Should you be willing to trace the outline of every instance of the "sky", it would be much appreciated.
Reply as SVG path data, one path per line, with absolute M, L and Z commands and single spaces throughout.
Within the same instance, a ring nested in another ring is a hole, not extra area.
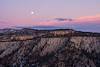
M 42 26 L 40 25 L 45 26 L 57 26 L 66 27 L 70 27 L 80 30 L 89 31 L 93 31 L 100 32 L 100 30 L 97 29 L 100 29 L 100 0 L 0 0 L 0 28 L 4 28 L 14 26 Z M 63 21 L 55 19 L 56 18 L 66 19 L 68 20 L 63 20 Z M 72 19 L 72 21 L 70 21 L 67 19 Z

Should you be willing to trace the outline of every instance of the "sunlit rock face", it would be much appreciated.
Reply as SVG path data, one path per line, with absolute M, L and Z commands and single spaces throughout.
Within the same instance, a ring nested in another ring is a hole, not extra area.
M 6 66 L 13 67 L 100 67 L 100 33 L 96 33 L 84 32 L 77 31 L 69 29 L 59 30 L 41 30 L 25 29 L 21 29 L 19 30 L 7 31 L 6 33 L 2 32 L 1 31 L 0 40 L 0 67 L 8 67 Z

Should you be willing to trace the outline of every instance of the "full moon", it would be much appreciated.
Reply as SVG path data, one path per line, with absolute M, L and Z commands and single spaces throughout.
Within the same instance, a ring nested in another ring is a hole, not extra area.
M 31 15 L 35 14 L 35 12 L 33 11 L 31 11 Z

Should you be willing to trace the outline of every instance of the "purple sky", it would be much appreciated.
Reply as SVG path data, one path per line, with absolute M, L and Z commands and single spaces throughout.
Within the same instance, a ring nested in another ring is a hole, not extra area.
M 68 27 L 72 27 L 83 30 L 92 31 L 100 32 L 100 30 L 96 30 L 99 29 L 100 29 L 100 0 L 0 0 L 0 28 L 3 28 L 13 26 L 37 26 L 41 25 L 52 26 L 56 26 L 54 25 L 59 26 Z M 72 21 L 67 21 L 61 22 L 63 21 L 57 21 L 53 19 L 58 18 L 75 19 Z M 32 16 L 31 12 L 34 11 L 34 13 Z

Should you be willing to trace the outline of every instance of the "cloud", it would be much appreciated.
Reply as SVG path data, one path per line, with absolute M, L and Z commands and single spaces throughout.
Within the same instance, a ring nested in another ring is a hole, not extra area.
M 46 28 L 45 26 L 53 27 L 68 28 L 72 28 L 81 30 L 85 30 L 90 31 L 88 30 L 92 31 L 91 30 L 97 31 L 97 29 L 100 29 L 100 15 L 95 15 L 97 16 L 86 16 L 73 19 L 60 18 L 50 19 L 38 19 L 34 20 L 34 19 L 30 21 L 31 20 L 22 19 L 24 20 L 20 21 L 19 20 L 15 22 L 14 21 L 12 22 L 7 22 L 3 21 L 1 22 L 0 20 L 0 28 L 2 28 L 14 26 L 32 26 L 30 27 L 35 26 L 42 26 Z M 99 31 L 100 33 L 100 30 L 98 30 Z
M 4 21 L 0 21 L 0 29 L 4 28 L 8 28 L 12 27 L 13 24 L 9 23 L 11 22 Z
M 73 19 L 69 19 L 63 18 L 55 18 L 55 20 L 60 21 L 73 21 Z
M 18 25 L 22 26 L 20 25 L 25 26 L 68 26 L 81 25 L 87 25 L 96 24 L 100 24 L 100 15 L 95 15 L 97 16 L 86 16 L 73 19 L 60 18 L 50 19 L 40 19 L 42 20 L 38 19 L 30 21 L 19 21 L 21 22 L 18 21 L 12 25 Z
M 6 23 L 6 21 L 0 21 L 0 23 Z
M 73 19 L 67 18 L 69 19 L 65 18 L 59 18 L 49 19 L 45 19 L 41 18 L 41 19 L 36 18 L 34 19 L 35 18 L 31 19 L 23 19 L 17 20 L 9 21 L 9 26 L 11 23 L 14 27 L 14 25 L 17 26 L 41 26 L 39 25 L 44 26 L 66 26 L 79 25 L 93 24 L 100 24 L 100 15 L 95 15 L 97 16 L 86 16 Z M 8 25 L 8 22 L 7 23 Z M 6 25 L 6 24 L 5 23 L 5 25 Z
M 85 16 L 77 18 L 76 17 L 76 21 L 81 22 L 92 22 L 90 23 L 95 22 L 99 22 L 100 24 L 100 14 L 93 16 Z
M 54 19 L 56 20 L 51 20 L 47 21 L 39 22 L 39 25 L 37 22 L 38 25 L 47 26 L 57 26 L 61 28 L 72 28 L 83 31 L 89 31 L 96 32 L 100 32 L 99 28 L 100 30 L 100 15 L 95 15 L 97 16 L 86 16 L 78 18 L 74 18 L 76 19 L 70 21 L 66 19 L 60 18 Z

